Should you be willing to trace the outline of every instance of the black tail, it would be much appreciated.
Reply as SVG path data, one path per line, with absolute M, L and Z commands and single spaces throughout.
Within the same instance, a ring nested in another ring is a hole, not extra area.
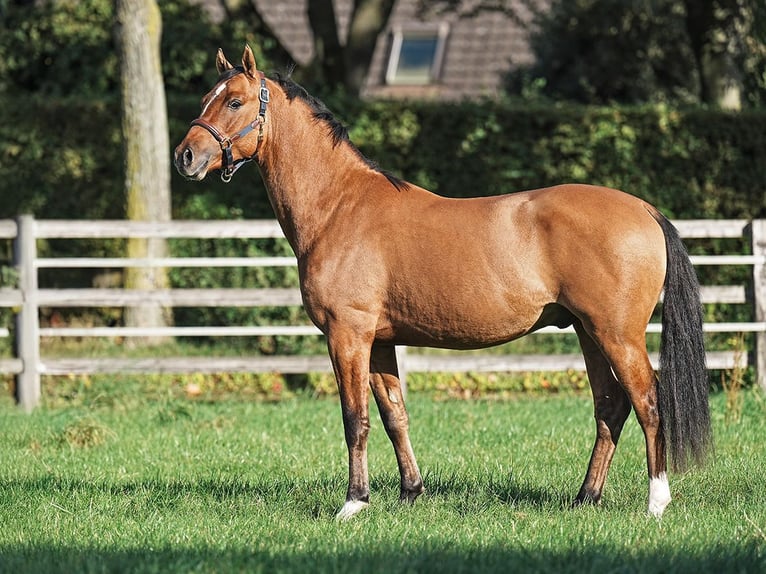
M 704 460 L 712 443 L 712 436 L 708 400 L 709 386 L 702 329 L 703 319 L 698 280 L 686 250 L 676 228 L 663 216 L 658 213 L 654 216 L 664 231 L 667 254 L 667 268 L 664 286 L 664 297 L 662 309 L 662 331 L 660 347 L 660 379 L 658 387 L 659 410 L 672 468 L 682 472 L 692 461 L 700 465 Z

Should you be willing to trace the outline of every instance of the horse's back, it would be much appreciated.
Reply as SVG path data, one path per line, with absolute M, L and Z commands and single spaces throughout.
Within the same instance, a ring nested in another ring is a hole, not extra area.
M 615 257 L 635 265 L 641 265 L 640 259 L 651 259 L 648 264 L 664 266 L 664 235 L 656 219 L 656 209 L 641 199 L 616 189 L 578 184 L 569 184 L 525 192 L 529 199 L 524 206 L 524 216 L 521 220 L 540 234 L 540 240 L 548 243 L 550 251 L 557 253 L 566 252 L 588 254 L 594 257 Z
M 616 189 L 600 186 L 584 184 L 563 184 L 551 187 L 537 189 L 519 193 L 527 196 L 528 200 L 538 208 L 560 216 L 565 213 L 595 219 L 618 216 L 632 220 L 647 222 L 644 215 L 655 209 L 641 199 L 637 197 Z
M 532 269 L 532 259 L 544 266 L 547 259 L 562 268 L 569 268 L 567 261 L 583 264 L 592 264 L 603 258 L 610 262 L 619 259 L 639 266 L 641 258 L 652 266 L 664 267 L 664 235 L 655 218 L 656 209 L 639 198 L 615 189 L 581 184 L 566 184 L 557 186 L 494 196 L 465 199 L 446 199 L 424 191 L 410 203 L 405 201 L 398 220 L 398 225 L 408 228 L 406 233 L 418 238 L 417 245 L 431 247 L 440 254 L 453 252 L 463 266 L 470 257 L 483 261 L 490 257 L 496 266 L 505 264 L 515 267 L 520 258 L 526 261 L 525 267 Z

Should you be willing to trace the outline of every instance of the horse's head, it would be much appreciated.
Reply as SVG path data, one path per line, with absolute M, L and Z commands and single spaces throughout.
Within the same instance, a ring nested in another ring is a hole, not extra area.
M 191 179 L 202 180 L 210 170 L 221 169 L 221 179 L 228 182 L 238 167 L 255 157 L 263 137 L 269 93 L 263 73 L 257 70 L 254 56 L 250 47 L 246 46 L 243 53 L 241 66 L 232 66 L 219 48 L 215 64 L 220 75 L 215 87 L 202 98 L 202 111 L 199 117 L 191 123 L 191 127 L 182 141 L 176 148 L 174 154 L 174 163 L 180 174 Z

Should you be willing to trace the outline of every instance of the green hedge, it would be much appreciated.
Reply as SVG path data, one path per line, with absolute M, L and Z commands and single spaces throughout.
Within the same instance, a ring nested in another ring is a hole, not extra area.
M 612 186 L 647 199 L 675 218 L 763 217 L 766 213 L 766 113 L 747 112 L 736 115 L 705 110 L 674 110 L 661 107 L 618 108 L 593 108 L 572 106 L 540 107 L 464 103 L 453 105 L 390 103 L 370 105 L 360 110 L 351 133 L 363 149 L 386 166 L 439 193 L 451 196 L 497 194 L 573 181 Z
M 583 181 L 621 188 L 656 204 L 672 218 L 766 218 L 766 113 L 751 111 L 735 114 L 699 109 L 679 110 L 661 107 L 602 108 L 571 106 L 533 107 L 505 102 L 462 103 L 362 102 L 336 98 L 328 104 L 350 128 L 351 138 L 370 157 L 389 170 L 448 197 L 495 194 L 571 181 Z M 0 98 L 0 219 L 31 212 L 38 218 L 124 218 L 119 106 L 117 101 L 48 100 Z M 227 185 L 214 176 L 202 183 L 187 182 L 173 173 L 174 218 L 273 218 L 257 168 L 248 165 Z M 217 286 L 244 287 L 297 285 L 296 274 L 277 269 L 245 270 L 206 269 L 190 271 L 172 270 L 171 281 L 175 287 Z M 299 309 L 176 309 L 176 324 L 264 324 L 307 320 Z M 284 242 L 235 240 L 211 242 L 172 241 L 174 256 L 283 254 L 288 249 Z M 102 241 L 52 241 L 40 245 L 45 255 L 117 255 L 124 249 L 120 240 Z M 178 142 L 199 110 L 198 99 L 170 97 L 171 146 Z M 317 341 L 286 338 L 259 339 L 257 349 L 264 353 L 316 352 Z M 83 286 L 92 280 L 88 271 L 65 270 L 41 274 L 41 282 L 50 287 Z M 703 269 L 705 283 L 746 282 L 746 269 Z M 709 307 L 710 320 L 747 320 L 749 312 L 736 306 Z M 96 321 L 120 321 L 114 312 L 106 312 Z M 11 258 L 7 244 L 0 256 L 0 268 Z M 720 247 L 724 253 L 743 249 L 742 243 Z
M 464 103 L 362 102 L 337 99 L 328 103 L 350 128 L 352 140 L 383 167 L 445 196 L 496 194 L 572 181 L 588 182 L 620 188 L 656 204 L 674 218 L 746 218 L 766 216 L 766 112 L 750 111 L 734 114 L 702 109 L 678 110 L 661 107 L 599 108 L 572 106 L 533 107 L 509 103 Z M 0 218 L 28 211 L 41 218 L 124 218 L 119 108 L 117 101 L 62 101 L 3 98 L 0 105 Z M 228 186 L 211 177 L 203 184 L 187 182 L 173 175 L 174 217 L 182 218 L 271 217 L 271 211 L 256 168 L 242 169 Z M 171 145 L 177 143 L 198 111 L 198 101 L 170 97 Z

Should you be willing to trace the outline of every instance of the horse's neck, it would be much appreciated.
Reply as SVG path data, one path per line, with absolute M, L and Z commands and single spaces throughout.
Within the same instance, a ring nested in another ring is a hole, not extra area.
M 325 127 L 321 122 L 310 121 L 310 126 L 296 126 L 297 130 L 289 131 L 289 121 L 282 120 L 277 133 L 271 134 L 272 140 L 261 156 L 260 167 L 275 214 L 289 242 L 298 257 L 311 248 L 326 226 L 337 206 L 356 191 L 338 183 L 352 170 L 365 168 L 351 148 L 343 143 L 334 147 Z M 298 138 L 290 134 L 299 134 Z

